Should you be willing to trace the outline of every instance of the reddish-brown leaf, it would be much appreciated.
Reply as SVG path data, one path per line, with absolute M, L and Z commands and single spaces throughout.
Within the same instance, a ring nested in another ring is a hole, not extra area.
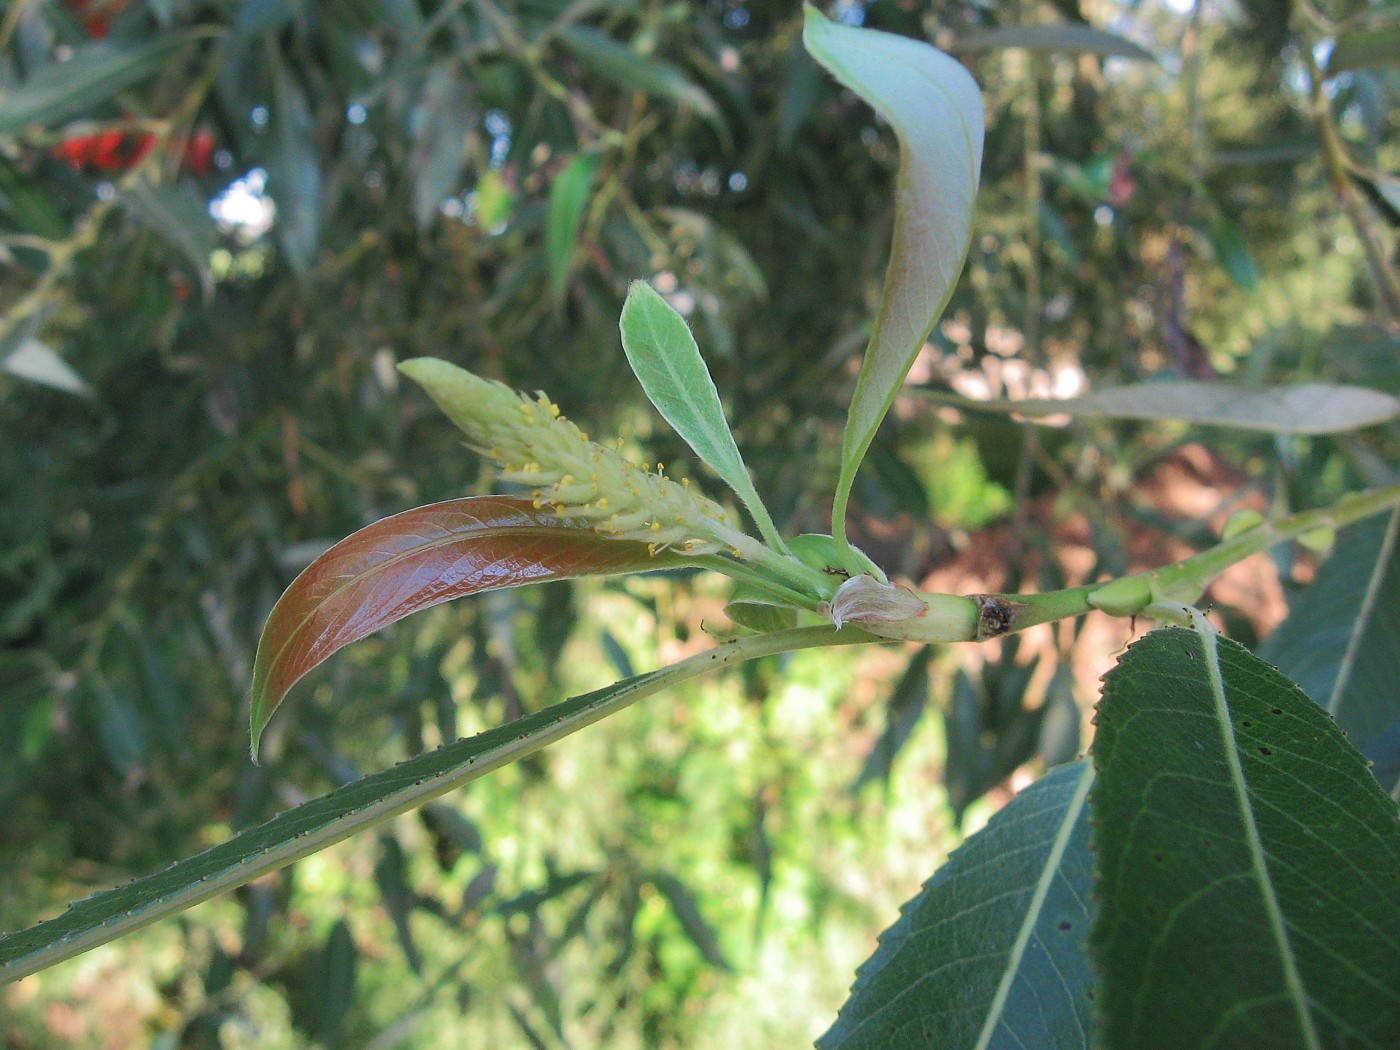
M 465 595 L 535 582 L 652 569 L 679 563 L 679 557 L 651 554 L 646 543 L 605 539 L 584 522 L 535 509 L 529 499 L 487 496 L 452 500 L 406 511 L 372 524 L 336 544 L 303 571 L 280 598 L 264 627 L 254 667 L 250 729 L 254 754 L 266 722 L 293 684 L 339 649 L 413 613 Z

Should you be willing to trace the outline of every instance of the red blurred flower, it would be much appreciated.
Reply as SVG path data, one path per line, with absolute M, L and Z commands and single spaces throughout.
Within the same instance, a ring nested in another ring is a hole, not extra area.
M 198 130 L 191 135 L 186 145 L 184 161 L 193 174 L 202 176 L 211 173 L 215 141 L 213 134 L 206 130 Z

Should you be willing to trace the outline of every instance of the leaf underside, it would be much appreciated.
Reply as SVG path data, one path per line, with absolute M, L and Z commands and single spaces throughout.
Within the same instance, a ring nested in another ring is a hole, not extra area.
M 1092 802 L 1100 905 L 1090 944 L 1102 977 L 1098 994 L 1102 1045 L 1109 1050 L 1194 1047 L 1400 1047 L 1400 829 L 1396 809 L 1330 718 L 1294 684 L 1237 643 L 1176 627 L 1153 632 L 1133 646 L 1105 679 L 1094 752 L 1099 775 Z
M 1357 748 L 1375 763 L 1373 772 L 1386 790 L 1394 793 L 1400 783 L 1400 696 L 1394 686 L 1400 655 L 1400 510 L 1356 525 L 1340 533 L 1337 545 L 1310 585 L 1291 604 L 1289 615 L 1260 649 L 1259 656 L 1293 680 L 1332 716 Z
M 1297 434 L 1321 434 L 1346 432 L 1386 422 L 1400 415 L 1400 401 L 1388 394 L 1362 387 L 1319 383 L 1298 384 L 1293 386 L 1252 388 L 1216 381 L 1190 380 L 1155 380 L 1095 391 L 1073 398 L 1060 399 L 980 400 L 930 392 L 936 400 L 971 410 L 1020 415 L 1033 419 L 1059 415 L 1087 416 L 1128 420 L 1162 420 L 1274 433 Z
M 845 430 L 836 505 L 840 516 L 857 468 L 924 341 L 951 294 L 967 250 L 981 163 L 985 120 L 980 92 L 971 76 L 955 59 L 918 40 L 829 22 L 809 5 L 806 9 L 804 44 L 813 57 L 844 85 L 873 107 L 896 131 L 900 144 L 893 243 L 874 331 L 859 374 Z
M 451 500 L 402 512 L 372 524 L 339 542 L 305 569 L 277 602 L 263 630 L 254 667 L 251 722 L 254 745 L 273 712 L 295 682 L 341 648 L 411 614 L 466 595 L 537 582 L 663 568 L 680 560 L 663 552 L 652 556 L 646 543 L 608 539 L 597 534 L 588 523 L 557 515 L 550 509 L 536 510 L 528 498 L 484 496 Z

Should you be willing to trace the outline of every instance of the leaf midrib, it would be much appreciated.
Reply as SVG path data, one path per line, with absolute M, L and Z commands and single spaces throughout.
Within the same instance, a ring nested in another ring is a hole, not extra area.
M 1025 916 L 1007 959 L 1004 970 L 974 1050 L 986 1050 L 994 1034 L 1035 927 L 1054 879 L 1058 873 L 1080 812 L 1086 801 L 1095 776 L 1093 765 L 1086 762 L 1084 771 L 1066 810 L 1036 885 Z
M 1221 671 L 1217 632 L 1198 609 L 1191 608 L 1190 612 L 1193 628 L 1201 642 L 1208 680 L 1227 764 L 1245 834 L 1245 844 L 1249 854 L 1252 873 L 1259 887 L 1271 934 L 1278 950 L 1286 987 L 1308 1050 L 1321 1050 L 1321 1043 L 1308 1006 L 1308 999 L 1289 938 L 1283 913 L 1268 870 L 1267 857 L 1250 802 L 1247 782 L 1240 759 Z
M 1400 507 L 1392 514 L 1359 608 L 1335 679 L 1325 707 L 1335 718 L 1349 683 L 1362 642 L 1370 624 L 1370 619 L 1376 605 L 1382 583 L 1389 570 L 1400 526 Z

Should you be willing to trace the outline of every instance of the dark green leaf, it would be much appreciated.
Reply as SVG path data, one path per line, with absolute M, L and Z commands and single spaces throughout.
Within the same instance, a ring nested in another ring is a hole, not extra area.
M 1086 802 L 1094 773 L 1086 761 L 1054 769 L 1017 797 L 949 858 L 881 939 L 876 953 L 860 969 L 850 997 L 834 1025 L 818 1043 L 822 1050 L 989 1047 L 1082 1050 L 1093 1044 L 1093 976 L 1084 945 L 1091 920 L 1093 867 Z
M 711 966 L 727 972 L 732 972 L 732 967 L 724 955 L 713 928 L 704 917 L 694 896 L 686 885 L 670 872 L 660 871 L 652 874 L 651 881 L 666 898 L 687 936 Z
M 1259 275 L 1257 267 L 1250 253 L 1243 232 L 1240 227 L 1223 215 L 1219 215 L 1211 224 L 1207 233 L 1217 261 L 1233 283 L 1244 291 L 1252 291 L 1257 287 Z
M 1392 227 L 1400 227 L 1400 178 L 1384 173 L 1369 175 L 1352 171 L 1351 177 L 1361 188 L 1371 202 Z
M 563 47 L 599 76 L 621 87 L 678 103 L 713 121 L 719 119 L 719 110 L 706 92 L 691 82 L 683 71 L 670 63 L 650 57 L 594 29 L 579 25 L 569 25 L 555 37 Z
M 1140 61 L 1155 62 L 1155 57 L 1147 50 L 1121 36 L 1083 24 L 1062 23 L 1009 26 L 967 35 L 959 39 L 951 50 L 959 54 L 993 49 L 1022 48 L 1034 51 L 1074 54 L 1089 54 Z
M 139 714 L 128 696 L 103 681 L 94 685 L 98 734 L 107 760 L 112 769 L 119 777 L 126 778 L 145 763 L 148 752 L 147 735 Z
M 545 244 L 551 292 L 557 302 L 563 298 L 571 261 L 600 160 L 598 154 L 578 154 L 570 159 L 551 184 L 547 203 L 545 226 Z
M 1366 521 L 1342 531 L 1334 550 L 1313 581 L 1291 604 L 1288 617 L 1260 649 L 1259 657 L 1274 664 L 1326 710 L 1349 735 L 1352 744 L 1377 763 L 1375 772 L 1388 792 L 1400 787 L 1400 766 L 1385 747 L 1388 737 L 1400 730 L 1400 697 L 1395 690 L 1396 672 L 1400 665 L 1400 552 L 1396 552 L 1400 513 L 1395 513 Z
M 1225 1046 L 1285 1048 L 1357 1047 L 1390 1048 L 1400 1045 L 1400 829 L 1396 809 L 1331 719 L 1294 684 L 1238 644 L 1218 636 L 1201 621 L 1200 630 L 1159 629 L 1132 646 L 1105 680 L 1094 752 L 1099 777 L 1092 801 L 1100 909 L 1090 942 L 1102 979 L 1098 994 L 1102 1044 L 1107 1050 Z
M 210 257 L 216 241 L 217 230 L 209 212 L 207 200 L 188 186 L 157 186 L 140 180 L 129 188 L 122 198 L 132 215 L 181 253 L 194 269 L 206 294 L 212 294 L 213 284 Z
M 319 242 L 322 204 L 322 179 L 317 149 L 314 120 L 304 90 L 286 69 L 280 69 L 277 76 L 270 120 L 272 136 L 271 151 L 268 161 L 268 191 L 276 205 L 275 231 L 289 261 L 296 270 L 303 273 L 309 269 Z
M 1327 65 L 1327 74 L 1332 76 L 1348 70 L 1379 69 L 1400 65 L 1400 22 L 1390 22 L 1346 30 L 1337 37 Z
M 414 973 L 422 976 L 422 961 L 413 937 L 410 919 L 417 898 L 408 884 L 404 852 L 395 836 L 387 834 L 381 837 L 381 855 L 375 867 L 375 879 L 379 889 L 381 900 L 393 924 L 407 964 Z
M 457 193 L 466 157 L 466 140 L 475 123 L 474 94 L 471 84 L 459 71 L 455 63 L 445 62 L 431 67 L 421 101 L 421 123 L 417 125 L 411 162 L 413 174 L 413 211 L 420 228 L 426 228 L 434 221 L 444 200 Z M 495 224 L 483 222 L 488 229 Z
M 858 790 L 865 784 L 875 780 L 887 782 L 890 776 L 894 759 L 911 736 L 926 707 L 929 693 L 928 667 L 933 651 L 932 647 L 925 646 L 916 653 L 893 690 L 887 704 L 886 726 L 864 763 L 852 790 Z
M 191 39 L 189 33 L 156 33 L 130 46 L 102 43 L 79 48 L 65 61 L 46 64 L 27 80 L 0 98 L 0 135 L 15 134 L 33 125 L 48 128 L 76 115 L 86 114 L 122 91 L 158 71 L 173 51 Z
M 320 1015 L 319 1044 L 329 1050 L 334 1050 L 342 1045 L 346 1018 L 354 999 L 358 953 L 347 923 L 342 919 L 333 928 L 321 953 L 321 966 L 316 978 L 316 1003 Z

